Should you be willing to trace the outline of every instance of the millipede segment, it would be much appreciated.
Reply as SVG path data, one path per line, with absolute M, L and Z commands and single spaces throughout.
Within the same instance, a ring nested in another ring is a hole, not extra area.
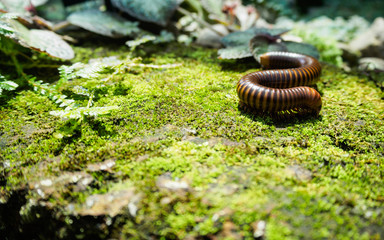
M 270 52 L 260 56 L 260 61 L 263 68 L 268 70 L 250 73 L 242 77 L 237 84 L 237 91 L 240 101 L 240 105 L 258 112 L 265 112 L 278 115 L 307 114 L 313 114 L 317 116 L 321 109 L 322 103 L 320 94 L 314 89 L 306 86 L 313 84 L 319 77 L 321 73 L 321 65 L 315 58 L 301 54 L 285 52 Z

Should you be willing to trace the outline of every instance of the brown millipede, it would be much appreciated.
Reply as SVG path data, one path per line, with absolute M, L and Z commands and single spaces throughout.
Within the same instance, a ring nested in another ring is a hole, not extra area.
M 249 73 L 241 78 L 237 85 L 237 91 L 240 101 L 240 105 L 263 113 L 265 112 L 281 116 L 302 113 L 304 114 L 309 113 L 317 116 L 321 109 L 322 103 L 320 94 L 314 89 L 306 86 L 315 82 L 319 77 L 321 73 L 321 65 L 315 58 L 301 54 L 286 52 L 270 52 L 260 56 L 260 62 L 264 69 L 273 69 Z

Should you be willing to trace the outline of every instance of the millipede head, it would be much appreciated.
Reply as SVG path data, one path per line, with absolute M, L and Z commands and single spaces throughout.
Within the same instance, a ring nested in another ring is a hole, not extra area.
M 312 88 L 307 88 L 311 91 L 310 98 L 307 102 L 307 104 L 308 108 L 312 110 L 313 112 L 317 112 L 317 116 L 318 115 L 322 107 L 322 101 L 321 96 L 316 90 Z

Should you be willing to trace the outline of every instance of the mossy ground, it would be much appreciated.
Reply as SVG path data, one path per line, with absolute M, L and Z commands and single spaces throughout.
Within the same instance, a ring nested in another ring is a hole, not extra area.
M 131 189 L 139 196 L 136 202 L 137 211 L 124 209 L 117 216 L 97 215 L 91 220 L 98 222 L 99 229 L 95 237 L 138 238 L 184 238 L 214 237 L 230 239 L 253 238 L 255 233 L 270 239 L 384 239 L 384 104 L 380 90 L 364 78 L 346 73 L 325 64 L 319 87 L 324 103 L 320 118 L 299 119 L 288 122 L 277 122 L 267 117 L 256 117 L 238 110 L 238 100 L 235 88 L 238 79 L 246 73 L 258 70 L 253 63 L 217 60 L 215 50 L 175 45 L 162 47 L 162 52 L 141 51 L 143 62 L 155 64 L 181 63 L 181 67 L 165 69 L 136 68 L 116 76 L 97 92 L 94 106 L 119 106 L 111 115 L 84 120 L 71 137 L 56 138 L 55 133 L 74 123 L 62 121 L 48 113 L 59 108 L 45 96 L 26 90 L 0 106 L 0 117 L 1 199 L 2 211 L 10 205 L 14 195 L 22 192 L 26 199 L 20 206 L 19 226 L 41 222 L 44 217 L 60 222 L 58 229 L 35 234 L 40 237 L 54 236 L 58 238 L 71 236 L 69 229 L 76 229 L 75 223 L 80 225 L 73 235 L 79 238 L 89 238 L 89 226 L 79 221 L 87 217 L 78 213 L 89 196 Z M 88 173 L 94 181 L 83 189 L 77 191 L 73 184 L 65 184 L 46 194 L 41 194 L 35 184 L 48 179 L 54 179 L 69 173 Z M 108 171 L 90 171 L 87 166 L 107 160 L 115 161 L 114 167 Z M 98 79 L 87 81 L 79 79 L 68 83 L 62 91 L 70 91 L 74 85 L 94 86 Z M 109 51 L 93 51 L 77 48 L 82 54 L 78 59 L 87 59 L 96 55 L 109 56 Z M 162 188 L 161 179 L 167 179 L 173 183 L 188 183 L 186 188 Z M 260 226 L 260 221 L 266 223 L 265 234 Z M 1 232 L 12 229 L 8 224 Z M 8 219 L 4 215 L 0 220 Z

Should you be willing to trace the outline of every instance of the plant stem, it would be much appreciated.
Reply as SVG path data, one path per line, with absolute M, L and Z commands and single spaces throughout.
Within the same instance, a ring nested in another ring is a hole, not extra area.
M 11 54 L 10 56 L 13 62 L 16 69 L 17 74 L 23 78 L 26 84 L 30 82 L 29 81 L 27 75 L 23 72 L 23 68 L 22 67 L 19 63 L 16 57 L 16 54 Z

